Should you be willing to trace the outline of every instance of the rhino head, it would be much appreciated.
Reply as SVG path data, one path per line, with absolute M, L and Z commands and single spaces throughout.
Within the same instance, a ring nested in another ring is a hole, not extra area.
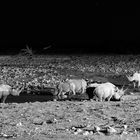
M 133 76 L 127 75 L 126 74 L 127 79 L 131 82 L 134 80 Z
M 26 84 L 22 85 L 16 88 L 12 88 L 11 91 L 11 95 L 18 96 L 19 96 L 20 93 L 24 90 L 25 86 L 25 85 Z
M 127 90 L 128 89 L 124 89 L 123 86 L 121 89 L 117 88 L 116 89 L 114 96 L 114 97 L 116 100 L 120 100 L 123 95 L 124 95 Z

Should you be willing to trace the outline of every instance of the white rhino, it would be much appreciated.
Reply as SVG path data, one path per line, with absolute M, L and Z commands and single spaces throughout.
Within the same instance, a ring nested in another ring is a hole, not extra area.
M 136 86 L 136 82 L 137 84 L 138 89 L 140 86 L 140 73 L 137 72 L 132 75 L 134 76 L 127 76 L 126 74 L 126 76 L 131 83 L 132 81 L 134 85 L 134 89 Z
M 0 95 L 1 103 L 5 103 L 5 101 L 8 95 L 10 95 L 10 94 L 14 96 L 19 96 L 19 95 L 22 91 L 24 88 L 24 87 L 23 85 L 20 89 L 20 87 L 16 89 L 12 88 L 12 87 L 6 84 L 1 84 L 0 87 Z
M 87 86 L 87 82 L 83 79 L 68 79 L 64 82 L 62 82 L 57 86 L 58 92 L 58 97 L 62 96 L 66 98 L 66 96 L 67 98 L 66 93 L 70 94 L 68 93 L 73 93 L 71 94 L 76 95 L 76 93 L 79 93 L 84 94 L 86 91 Z
M 122 87 L 122 89 L 118 89 L 115 85 L 109 82 L 106 83 L 98 84 L 97 83 L 93 84 L 91 84 L 87 87 L 95 87 L 95 90 L 93 91 L 96 97 L 96 100 L 99 99 L 99 101 L 105 101 L 106 98 L 109 102 L 111 98 L 113 98 L 117 100 L 118 100 L 124 95 L 125 89 L 124 91 Z

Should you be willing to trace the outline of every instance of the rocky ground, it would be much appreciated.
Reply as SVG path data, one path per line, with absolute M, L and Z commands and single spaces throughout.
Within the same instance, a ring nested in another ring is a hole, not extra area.
M 22 140 L 26 139 L 35 140 L 44 140 L 49 139 L 54 140 L 58 139 L 63 140 L 67 139 L 80 140 L 89 140 L 108 139 L 113 140 L 124 139 L 139 139 L 140 127 L 140 95 L 125 95 L 121 101 L 99 102 L 87 100 L 78 101 L 76 100 L 71 101 L 67 100 L 63 101 L 55 101 L 57 102 L 51 101 L 46 102 L 12 103 L 0 104 L 0 139 L 11 139 Z
M 111 82 L 117 86 L 120 87 L 128 88 L 126 95 L 124 95 L 121 101 L 97 102 L 93 100 L 89 100 L 89 98 L 86 94 L 84 97 L 79 95 L 75 97 L 64 100 L 58 101 L 53 101 L 53 96 L 44 93 L 40 94 L 33 94 L 21 93 L 19 97 L 9 95 L 7 99 L 5 104 L 1 103 L 0 106 L 0 140 L 8 139 L 21 140 L 87 140 L 131 140 L 140 139 L 140 101 L 139 90 L 134 91 L 132 87 L 129 83 L 125 75 L 121 75 L 126 71 L 123 70 L 127 70 L 134 71 L 128 67 L 133 67 L 134 61 L 130 64 L 128 59 L 128 66 L 123 62 L 111 66 L 110 57 L 107 65 L 101 65 L 101 60 L 99 59 L 100 63 L 96 66 L 88 65 L 91 67 L 87 67 L 86 63 L 83 60 L 83 65 L 79 65 L 79 60 L 76 66 L 72 63 L 69 67 L 69 61 L 66 66 L 66 64 L 58 65 L 58 61 L 54 66 L 51 63 L 51 69 L 48 64 L 45 60 L 44 62 L 47 66 L 44 68 L 26 68 L 24 72 L 24 68 L 9 67 L 1 67 L 1 77 L 2 81 L 10 81 L 8 83 L 13 83 L 12 79 L 15 78 L 15 81 L 19 79 L 30 80 L 31 85 L 38 84 L 40 79 L 43 80 L 46 78 L 45 82 L 39 82 L 44 84 L 47 80 L 49 86 L 49 80 L 55 82 L 66 78 L 64 77 L 73 78 L 84 78 L 93 80 L 93 78 L 95 82 Z M 100 71 L 97 73 L 94 68 L 104 71 L 104 73 Z M 110 74 L 106 72 L 108 70 L 115 72 Z M 87 91 L 87 93 L 91 93 L 92 89 Z M 102 62 L 106 62 L 104 56 Z M 94 65 L 97 61 L 93 61 Z M 6 61 L 11 64 L 11 61 Z M 53 72 L 55 68 L 57 71 Z M 73 60 L 74 64 L 75 64 L 75 60 Z M 67 66 L 69 68 L 63 68 Z M 134 69 L 138 69 L 135 66 Z M 3 62 L 5 65 L 5 60 Z M 117 60 L 120 62 L 120 59 Z M 35 60 L 35 64 L 37 63 Z

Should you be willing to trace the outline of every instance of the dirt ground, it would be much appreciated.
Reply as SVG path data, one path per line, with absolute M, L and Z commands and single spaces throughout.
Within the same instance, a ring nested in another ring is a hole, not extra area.
M 122 101 L 118 101 L 114 102 L 115 101 L 105 102 L 99 102 L 87 100 L 79 101 L 55 101 L 57 102 L 51 101 L 46 102 L 20 103 L 21 104 L 15 103 L 0 104 L 0 139 L 5 139 L 3 138 L 21 140 L 28 139 L 39 140 L 50 139 L 54 140 L 59 139 L 63 140 L 67 139 L 80 140 L 89 140 L 108 139 L 113 140 L 124 139 L 139 139 L 140 127 L 140 95 L 126 95 Z M 109 131 L 109 127 L 116 129 L 114 132 Z
M 28 140 L 72 140 L 70 139 L 77 140 L 120 140 L 135 140 L 140 139 L 140 99 L 139 92 L 132 95 L 125 95 L 121 101 L 99 102 L 92 100 L 87 100 L 84 97 L 81 101 L 77 100 L 80 97 L 75 98 L 75 100 L 51 101 L 53 99 L 50 95 L 49 97 L 36 95 L 31 95 L 25 96 L 25 94 L 15 97 L 9 96 L 6 101 L 6 104 L 0 103 L 0 139 Z M 124 79 L 124 76 L 118 77 L 111 76 L 106 78 L 111 82 L 117 85 L 121 86 L 126 84 L 128 87 L 128 81 Z M 106 80 L 105 77 L 101 78 L 101 77 L 96 76 L 95 80 Z M 132 92 L 131 86 L 127 93 Z

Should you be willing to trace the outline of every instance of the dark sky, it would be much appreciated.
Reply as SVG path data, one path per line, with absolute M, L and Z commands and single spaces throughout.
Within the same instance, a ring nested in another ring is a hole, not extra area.
M 129 2 L 125 3 L 111 3 L 99 0 L 97 0 L 92 3 L 71 3 L 66 2 L 60 3 L 60 2 L 49 4 L 39 4 L 34 2 L 32 5 L 27 4 L 18 6 L 9 6 L 5 5 L 7 8 L 1 11 L 0 38 L 0 54 L 16 54 L 27 45 L 38 53 L 81 53 L 140 53 L 139 28 L 139 18 L 137 5 Z M 42 49 L 50 45 L 52 46 L 49 50 Z

